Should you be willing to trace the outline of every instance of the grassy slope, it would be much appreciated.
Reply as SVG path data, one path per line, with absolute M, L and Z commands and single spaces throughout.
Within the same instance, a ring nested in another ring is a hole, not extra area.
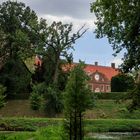
M 96 105 L 92 110 L 88 110 L 86 113 L 86 118 L 89 119 L 100 119 L 102 118 L 107 119 L 111 118 L 112 119 L 127 119 L 131 118 L 136 119 L 140 119 L 140 111 L 134 111 L 133 113 L 129 113 L 126 108 L 127 105 L 129 101 L 124 103 L 117 103 L 113 100 L 97 100 Z M 12 101 L 8 101 L 5 107 L 0 110 L 0 117 L 14 117 L 12 116 L 19 117 L 47 117 L 47 115 L 41 111 L 35 111 L 31 110 L 29 101 L 27 100 L 10 100 Z
M 134 119 L 140 119 L 140 110 L 135 111 L 130 113 L 127 109 L 127 107 L 130 102 L 130 100 L 125 102 L 118 103 L 117 104 L 115 100 L 97 100 L 96 105 L 92 110 L 88 110 L 86 113 L 86 118 L 93 119 L 91 118 L 96 119 L 103 119 L 101 118 L 107 119 L 111 118 L 112 119 L 131 119 L 129 118 Z
M 27 100 L 9 100 L 8 102 L 7 100 L 6 106 L 1 109 L 0 110 L 0 117 L 44 117 L 46 116 L 45 113 L 44 113 L 40 111 L 35 111 L 30 108 L 30 102 Z

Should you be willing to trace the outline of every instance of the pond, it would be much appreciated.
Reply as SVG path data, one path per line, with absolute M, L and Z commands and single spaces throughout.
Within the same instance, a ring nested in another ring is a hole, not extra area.
M 105 133 L 90 133 L 87 135 L 91 138 L 93 138 L 93 140 L 95 139 L 96 140 L 140 140 L 140 132 L 132 132 L 134 133 L 127 132 L 123 133 L 119 132 L 107 132 Z

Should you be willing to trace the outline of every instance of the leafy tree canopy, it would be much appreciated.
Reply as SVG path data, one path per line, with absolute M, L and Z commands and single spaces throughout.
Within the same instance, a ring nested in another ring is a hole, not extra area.
M 112 76 L 111 83 L 111 91 L 114 92 L 126 92 L 126 91 L 134 89 L 135 85 L 135 83 L 133 77 L 127 74 L 121 74 L 117 75 L 113 77 Z
M 25 4 L 20 2 L 6 1 L 7 2 L 3 2 L 0 6 L 0 60 L 3 62 L 5 62 L 7 58 L 16 57 L 24 58 L 29 57 L 32 53 L 34 49 L 33 48 L 37 46 L 39 43 L 42 36 L 41 37 L 41 33 L 43 33 L 44 23 L 46 24 L 43 19 L 40 20 L 40 24 L 39 25 L 38 18 L 35 12 L 28 7 L 28 5 L 26 8 Z
M 121 51 L 123 49 L 127 50 L 125 54 L 124 52 L 124 59 L 123 57 L 124 62 L 122 66 L 122 67 L 125 72 L 130 71 L 134 68 L 137 69 L 140 67 L 140 23 L 140 13 L 139 15 L 140 7 L 140 1 L 138 0 L 97 0 L 91 4 L 91 11 L 94 12 L 97 19 L 95 23 L 97 25 L 97 29 L 95 30 L 97 38 L 101 38 L 105 36 L 107 36 L 109 41 L 112 45 L 112 46 L 115 51 L 115 55 Z
M 37 54 L 41 54 L 43 57 L 43 69 L 45 70 L 44 73 L 43 77 L 45 80 L 47 84 L 53 84 L 51 83 L 58 85 L 58 80 L 62 71 L 62 65 L 61 65 L 63 61 L 60 59 L 65 59 L 66 61 L 64 62 L 70 63 L 72 60 L 72 53 L 68 50 L 73 49 L 73 45 L 77 39 L 79 39 L 86 31 L 86 29 L 82 29 L 85 27 L 83 25 L 77 32 L 73 33 L 72 29 L 73 25 L 71 24 L 64 24 L 61 22 L 54 22 L 47 28 L 46 29 L 46 35 L 44 41 L 45 46 L 41 47 L 38 47 L 37 52 Z
M 26 66 L 23 62 L 24 61 L 18 60 L 20 59 L 14 60 L 16 59 L 10 59 L 12 60 L 8 60 L 5 64 L 0 70 L 0 83 L 6 87 L 7 87 L 6 95 L 8 95 L 5 97 L 10 98 L 21 97 L 27 93 L 29 93 L 31 89 L 30 86 L 31 77 L 31 73 L 28 70 Z

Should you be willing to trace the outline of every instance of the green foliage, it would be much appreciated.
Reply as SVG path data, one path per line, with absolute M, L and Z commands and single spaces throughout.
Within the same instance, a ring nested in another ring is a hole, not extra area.
M 47 92 L 45 96 L 46 102 L 45 107 L 45 111 L 49 114 L 47 115 L 54 116 L 55 116 L 56 113 L 58 113 L 62 112 L 63 108 L 62 97 L 61 91 L 59 90 L 58 89 L 55 85 L 51 85 L 47 88 Z
M 127 74 L 119 74 L 117 75 L 113 77 L 112 76 L 111 83 L 111 91 L 114 92 L 126 92 L 130 90 L 134 89 L 135 85 L 135 81 L 134 81 L 133 77 Z
M 0 85 L 0 108 L 2 108 L 5 104 L 5 98 L 6 96 L 4 94 L 6 90 L 6 88 L 4 86 Z
M 7 118 L 0 118 L 0 122 L 1 130 L 8 131 L 35 131 L 40 128 L 43 127 L 53 125 L 59 126 L 62 122 L 62 120 L 61 119 L 57 119 L 43 118 L 31 118 L 33 117 L 29 118 L 23 117 L 24 118 L 14 117 L 9 117 L 11 118 L 5 117 Z
M 43 127 L 36 130 L 38 131 L 34 132 L 15 132 L 15 131 L 12 133 L 4 132 L 0 134 L 0 139 L 3 140 L 25 140 L 29 139 L 42 140 L 63 140 L 64 138 L 63 136 L 65 135 L 60 123 L 59 122 L 58 124 L 59 120 L 51 119 L 40 119 L 42 118 L 36 119 L 23 118 L 22 120 L 24 125 L 24 120 L 26 124 L 28 119 L 28 123 L 33 126 L 36 125 L 32 122 L 37 122 L 38 126 L 46 122 L 53 121 L 51 122 L 55 121 L 58 123 L 54 125 L 53 122 L 51 125 L 47 125 L 47 127 Z M 91 120 L 85 120 L 85 135 L 89 137 L 88 133 L 103 132 L 139 132 L 140 128 L 140 120 L 121 119 L 93 119 L 95 120 L 89 119 Z M 8 118 L 2 120 L 5 121 L 7 120 L 10 125 L 11 121 L 15 120 L 14 123 L 15 123 L 22 119 L 18 119 L 19 118 L 12 119 L 6 119 Z M 68 139 L 69 138 L 65 139 L 68 140 Z M 1 124 L 1 119 L 0 122 Z M 21 127 L 20 125 L 19 127 Z
M 95 120 L 86 120 L 85 124 L 86 123 L 85 131 L 88 132 L 139 132 L 140 128 L 139 130 L 140 123 L 139 123 L 140 121 L 139 120 L 123 119 L 99 119 Z
M 46 27 L 46 23 L 42 18 L 38 23 L 38 18 L 36 14 L 36 13 L 23 3 L 15 1 L 9 1 L 11 0 L 4 2 L 0 5 L 0 56 L 2 70 L 0 72 L 0 83 L 7 87 L 7 98 L 14 98 L 15 94 L 16 96 L 20 94 L 22 93 L 20 92 L 25 92 L 25 93 L 30 91 L 30 87 L 31 75 L 26 66 L 24 62 L 25 58 L 28 58 L 34 54 L 36 46 L 42 46 L 41 43 L 44 37 L 44 30 L 45 32 L 44 26 Z M 40 30 L 44 29 L 43 31 Z
M 63 106 L 62 99 L 62 95 L 60 90 L 58 90 L 58 88 L 54 85 L 47 86 L 45 82 L 43 83 L 38 84 L 34 86 L 33 87 L 33 93 L 32 93 L 30 98 L 31 100 L 31 107 L 33 108 L 35 107 L 36 109 L 40 109 L 40 107 L 42 107 L 46 113 L 50 116 L 55 116 L 56 113 L 58 113 L 62 112 Z
M 59 87 L 59 82 L 62 72 L 61 67 L 62 69 L 61 57 L 66 60 L 66 63 L 70 63 L 72 60 L 72 53 L 68 50 L 73 49 L 73 45 L 77 39 L 79 39 L 86 31 L 87 30 L 82 31 L 84 27 L 81 27 L 76 33 L 72 33 L 72 24 L 64 24 L 61 22 L 53 22 L 46 30 L 46 34 L 44 42 L 45 44 L 43 47 L 41 54 L 43 57 L 43 73 L 44 71 L 43 77 L 48 85 L 54 84 Z M 44 50 L 44 46 L 46 47 Z M 64 87 L 63 88 L 64 90 Z
M 30 89 L 31 74 L 28 70 L 26 66 L 21 60 L 17 59 L 11 59 L 7 61 L 0 71 L 0 83 L 2 83 L 6 88 L 7 86 L 7 89 L 6 94 L 7 98 L 11 98 L 20 97 L 22 93 L 29 93 Z
M 3 2 L 0 6 L 0 26 L 1 36 L 3 36 L 0 41 L 1 44 L 0 49 L 0 53 L 1 59 L 5 62 L 7 58 L 12 57 L 26 58 L 32 55 L 33 51 L 33 47 L 35 47 L 39 41 L 40 39 L 39 32 L 40 26 L 39 28 L 38 18 L 36 15 L 36 13 L 23 3 L 15 1 L 5 1 L 7 2 Z
M 4 133 L 0 134 L 0 139 L 3 140 L 26 140 L 34 136 L 34 134 L 29 132 L 21 132 L 19 133 Z
M 73 140 L 77 140 L 81 139 L 82 140 L 84 135 L 83 130 L 83 117 L 85 110 L 90 108 L 93 106 L 92 93 L 89 89 L 87 85 L 87 81 L 88 79 L 87 75 L 83 70 L 84 66 L 82 63 L 78 65 L 71 71 L 70 77 L 69 77 L 65 92 L 64 104 L 65 110 L 65 118 L 66 120 L 64 124 L 64 128 L 68 137 L 68 139 Z
M 98 98 L 96 99 L 101 99 L 114 100 L 120 100 L 126 97 L 126 95 L 127 97 L 129 93 L 127 92 L 107 92 L 105 93 L 94 93 L 94 95 Z M 130 98 L 129 97 L 129 99 L 130 99 Z
M 42 105 L 44 100 L 43 99 L 42 95 L 37 94 L 39 93 L 32 92 L 30 97 L 31 107 L 33 110 L 39 110 L 40 109 Z
M 53 125 L 49 126 L 45 128 L 39 129 L 36 133 L 35 139 L 46 140 L 47 137 L 47 140 L 62 140 L 63 138 L 63 136 L 64 134 L 61 126 L 56 126 Z
M 128 108 L 130 112 L 140 108 L 140 82 L 138 82 L 135 88 L 134 87 L 134 91 L 133 89 L 130 93 L 129 91 L 129 96 L 127 97 L 132 98 L 132 102 L 128 107 Z
M 97 0 L 91 4 L 91 12 L 94 12 L 97 19 L 95 23 L 97 27 L 95 31 L 97 38 L 108 37 L 109 43 L 111 43 L 113 48 L 114 51 L 115 49 L 115 55 L 121 51 L 123 48 L 125 51 L 124 57 L 123 59 L 123 63 L 122 67 L 125 72 L 128 71 L 132 70 L 134 68 L 139 68 L 140 64 L 140 58 L 139 56 L 140 52 L 139 45 L 140 47 L 140 42 L 139 40 L 140 36 L 139 32 L 140 24 L 140 17 L 139 13 L 140 9 L 140 1 L 136 0 L 118 0 L 120 1 L 114 0 Z
M 31 107 L 33 110 L 37 110 L 45 108 L 44 107 L 44 101 L 45 103 L 44 99 L 44 95 L 46 91 L 46 88 L 44 83 L 41 83 L 33 86 L 33 90 L 30 96 L 30 101 Z

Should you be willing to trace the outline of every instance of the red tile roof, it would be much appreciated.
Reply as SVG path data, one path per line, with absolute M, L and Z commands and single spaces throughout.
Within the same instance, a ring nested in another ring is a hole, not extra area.
M 120 73 L 119 69 L 107 66 L 103 66 L 97 65 L 86 64 L 85 68 L 84 69 L 87 73 L 91 73 L 91 74 L 96 72 L 96 71 L 101 73 L 105 75 L 108 80 L 111 80 L 112 77 Z M 70 71 L 73 67 L 74 69 L 74 65 L 75 66 L 79 63 L 74 63 L 72 64 L 67 64 L 62 67 L 63 70 L 66 71 Z M 35 64 L 40 65 L 41 67 L 42 62 L 40 58 L 36 57 L 35 60 Z
M 112 77 L 120 73 L 119 69 L 107 66 L 103 66 L 97 65 L 98 66 L 94 65 L 86 64 L 85 69 L 84 67 L 85 72 L 91 74 L 97 72 L 104 74 L 108 80 L 111 80 Z M 63 67 L 64 72 L 65 71 L 68 71 L 72 69 L 76 64 L 77 66 L 77 63 L 72 63 L 74 64 L 68 64 Z
M 112 77 L 118 74 L 119 74 L 119 69 L 114 68 L 105 66 L 100 66 L 96 65 L 98 66 L 94 65 L 86 65 L 85 70 L 87 73 L 93 73 L 97 71 L 104 74 L 110 81 Z

